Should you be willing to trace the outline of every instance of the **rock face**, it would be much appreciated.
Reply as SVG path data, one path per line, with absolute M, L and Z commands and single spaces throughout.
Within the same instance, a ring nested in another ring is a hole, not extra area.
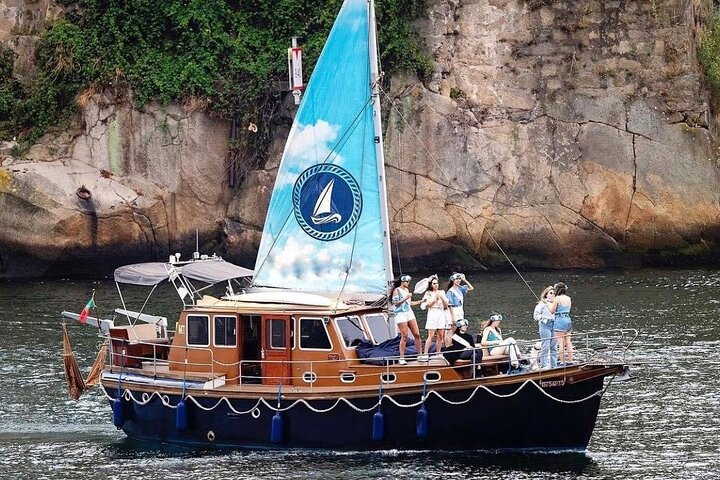
M 497 244 L 525 265 L 560 267 L 591 267 L 680 261 L 684 256 L 714 258 L 718 247 L 720 211 L 718 194 L 720 183 L 715 139 L 711 137 L 708 98 L 695 56 L 698 24 L 710 2 L 683 2 L 450 0 L 433 2 L 428 21 L 422 23 L 435 63 L 435 72 L 424 84 L 395 77 L 391 94 L 394 104 L 386 137 L 389 153 L 392 216 L 395 234 L 410 252 L 430 254 L 450 245 L 461 245 L 489 264 L 504 262 Z
M 169 253 L 195 251 L 196 231 L 206 249 L 218 249 L 220 241 L 220 225 L 231 197 L 231 191 L 227 186 L 226 161 L 230 126 L 200 113 L 188 113 L 177 107 L 163 108 L 151 105 L 142 113 L 131 109 L 126 104 L 111 105 L 106 98 L 97 95 L 84 110 L 82 121 L 85 129 L 56 137 L 48 136 L 35 145 L 23 159 L 6 158 L 0 170 L 0 246 L 2 276 L 10 277 L 48 275 L 54 276 L 85 272 L 106 273 L 120 264 L 168 258 Z
M 391 225 L 404 268 L 507 264 L 500 247 L 519 265 L 560 268 L 716 261 L 720 237 L 720 173 L 709 100 L 695 56 L 700 26 L 709 15 L 709 1 L 663 0 L 640 2 L 593 0 L 432 0 L 428 18 L 418 22 L 435 65 L 428 79 L 395 76 L 384 98 L 386 154 Z M 237 191 L 228 187 L 226 165 L 230 127 L 224 122 L 182 108 L 150 106 L 140 113 L 118 98 L 97 95 L 84 110 L 77 129 L 43 139 L 24 158 L 0 157 L 0 277 L 59 275 L 92 271 L 104 273 L 117 264 L 163 258 L 169 253 L 194 251 L 196 228 L 205 252 L 217 251 L 252 267 L 288 124 L 280 126 L 264 169 L 251 172 Z M 0 42 L 21 52 L 20 44 L 33 46 L 32 36 L 17 33 L 29 10 L 39 12 L 32 19 L 58 15 L 51 2 L 6 2 L 0 8 Z M 33 75 L 25 54 L 20 55 L 18 76 Z

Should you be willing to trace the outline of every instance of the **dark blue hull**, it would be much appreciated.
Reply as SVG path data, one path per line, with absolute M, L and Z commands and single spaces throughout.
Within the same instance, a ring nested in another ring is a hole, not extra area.
M 178 430 L 176 409 L 165 406 L 156 394 L 146 403 L 124 399 L 122 403 L 122 428 L 129 437 L 174 444 L 228 447 L 240 447 L 360 449 L 389 449 L 586 450 L 595 424 L 601 397 L 593 394 L 603 390 L 603 379 L 610 371 L 601 374 L 563 385 L 540 388 L 528 381 L 521 389 L 522 382 L 489 387 L 493 392 L 474 386 L 459 390 L 438 390 L 443 399 L 431 392 L 425 402 L 426 424 L 418 426 L 418 406 L 405 406 L 419 402 L 420 393 L 392 395 L 399 406 L 385 398 L 381 409 L 383 428 L 373 427 L 376 409 L 367 412 L 357 411 L 372 407 L 377 401 L 377 394 L 363 398 L 348 398 L 355 408 L 342 401 L 336 404 L 336 400 L 308 400 L 311 409 L 301 402 L 281 413 L 281 419 L 276 419 L 273 439 L 273 417 L 276 412 L 261 402 L 252 413 L 234 413 L 224 401 L 218 402 L 218 393 L 193 392 L 196 400 L 204 409 L 195 404 L 192 399 L 185 399 L 187 409 L 186 428 Z M 229 400 L 236 411 L 249 412 L 258 402 L 257 398 L 239 398 Z M 176 406 L 182 397 L 170 395 L 165 400 Z M 117 389 L 107 386 L 106 391 L 113 399 L 117 394 Z M 287 408 L 294 401 L 283 399 L 280 408 Z M 142 399 L 142 391 L 131 391 L 134 399 Z M 274 407 L 277 399 L 266 397 L 267 402 Z M 426 435 L 417 434 L 426 425 Z M 122 389 L 132 388 L 125 384 Z

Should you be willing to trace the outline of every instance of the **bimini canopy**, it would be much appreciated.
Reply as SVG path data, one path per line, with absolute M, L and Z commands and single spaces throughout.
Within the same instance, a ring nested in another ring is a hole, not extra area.
M 155 285 L 169 278 L 170 264 L 161 262 L 151 262 L 145 263 L 128 265 L 117 268 L 114 273 L 114 278 L 116 282 L 134 285 L 151 286 Z
M 187 278 L 200 281 L 208 284 L 212 284 L 237 278 L 253 276 L 253 271 L 233 264 L 220 259 L 208 259 L 181 265 L 176 265 L 160 262 L 153 262 L 129 265 L 117 268 L 114 273 L 114 280 L 119 283 L 144 286 L 152 286 L 169 279 L 172 272 L 182 275 Z
M 238 266 L 223 260 L 206 260 L 183 265 L 181 268 L 182 275 L 188 278 L 210 284 L 217 283 L 238 278 L 253 276 L 253 270 Z

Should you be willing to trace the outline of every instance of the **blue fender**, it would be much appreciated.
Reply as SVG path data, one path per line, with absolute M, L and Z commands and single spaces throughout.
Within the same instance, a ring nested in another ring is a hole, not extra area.
M 185 399 L 181 399 L 177 405 L 176 410 L 176 429 L 179 431 L 183 431 L 187 429 L 187 406 L 184 400 Z
M 416 429 L 416 433 L 417 437 L 422 438 L 427 437 L 428 431 L 428 412 L 426 408 L 424 403 L 423 403 L 417 413 Z
M 276 412 L 272 418 L 271 425 L 271 433 L 270 437 L 271 443 L 277 444 L 282 442 L 283 432 L 283 418 L 280 412 Z
M 112 403 L 113 423 L 117 429 L 121 429 L 124 424 L 124 417 L 123 404 L 122 399 L 118 397 L 114 399 Z
M 372 430 L 372 440 L 376 442 L 382 441 L 384 438 L 384 414 L 379 410 L 373 415 Z

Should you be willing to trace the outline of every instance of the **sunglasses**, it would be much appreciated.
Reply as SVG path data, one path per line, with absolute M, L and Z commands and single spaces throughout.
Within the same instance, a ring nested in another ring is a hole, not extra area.
M 432 282 L 431 285 L 437 285 L 440 283 L 436 282 Z

